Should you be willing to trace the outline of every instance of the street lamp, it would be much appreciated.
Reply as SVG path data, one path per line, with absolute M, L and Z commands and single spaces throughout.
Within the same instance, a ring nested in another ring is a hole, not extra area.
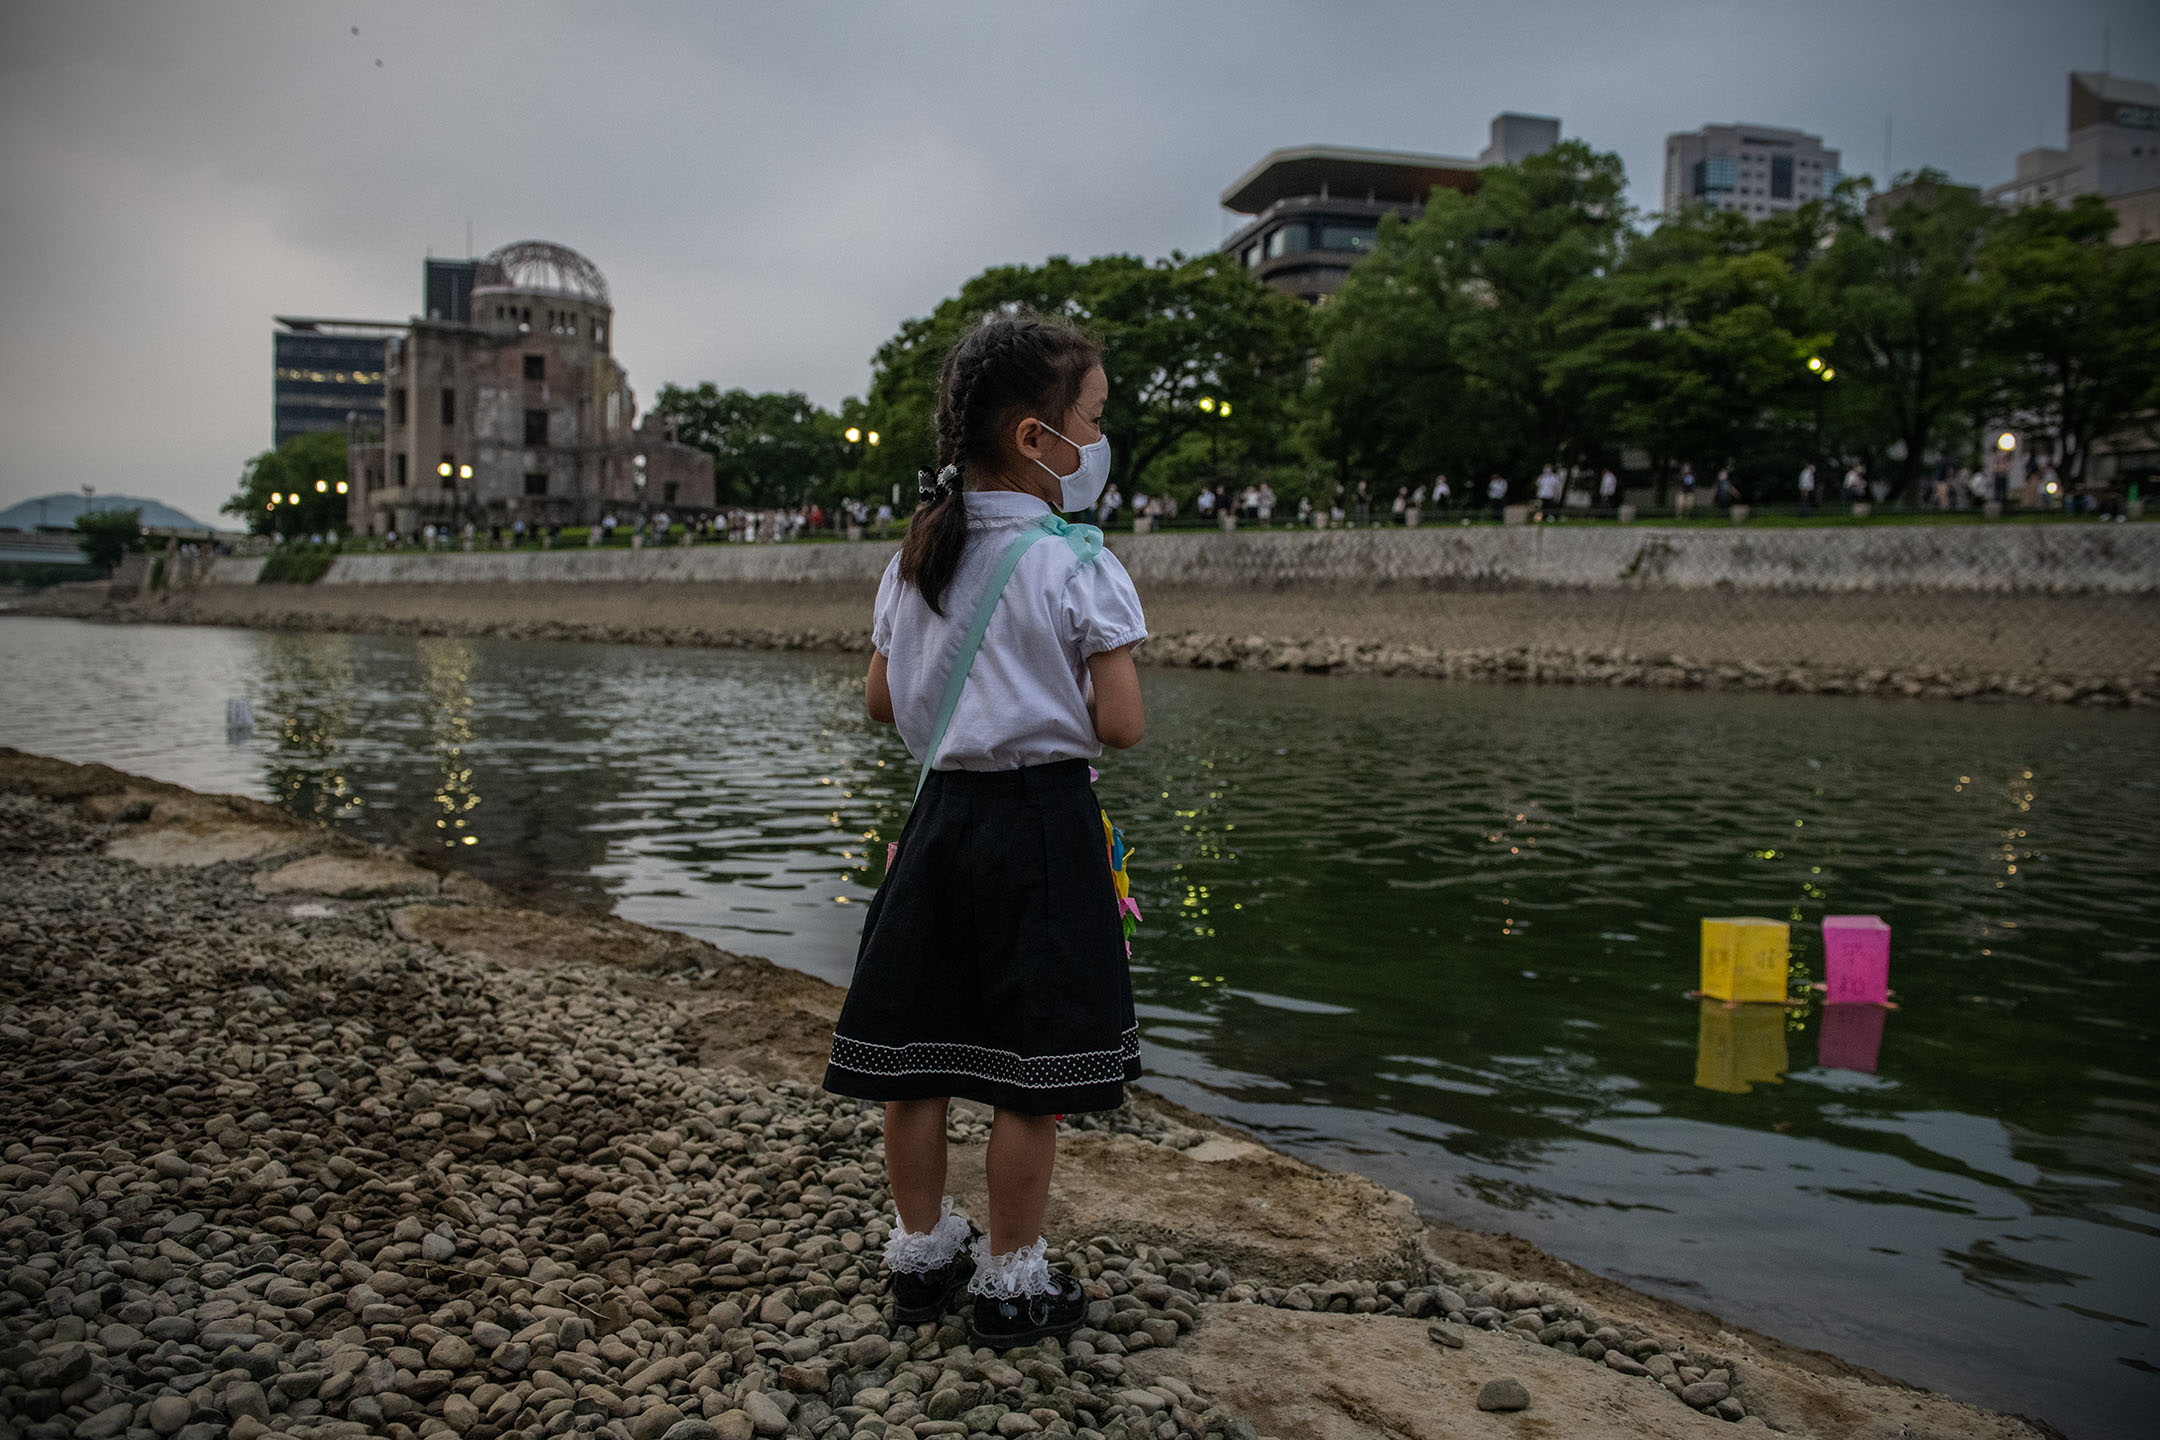
M 1818 389 L 1816 395 L 1813 449 L 1816 455 L 1820 456 L 1822 448 L 1823 413 L 1826 394 L 1825 389 Z M 1809 356 L 1806 367 L 1826 386 L 1835 379 L 1836 371 L 1819 356 Z
M 2008 454 L 2017 448 L 2017 438 L 2013 431 L 2005 430 L 1997 438 L 1995 443 L 1998 451 Z
M 1200 411 L 1218 421 L 1225 420 L 1232 414 L 1232 404 L 1227 400 L 1218 401 L 1214 397 L 1203 395 L 1197 402 Z M 1219 427 L 1209 426 L 1211 463 L 1211 473 L 1218 481 L 1220 477 L 1219 454 Z
M 844 438 L 849 446 L 864 445 L 875 447 L 881 443 L 881 435 L 877 430 L 851 426 L 844 431 Z M 892 490 L 892 504 L 897 508 L 899 504 L 899 487 L 896 482 Z M 861 452 L 850 449 L 851 465 L 859 465 Z

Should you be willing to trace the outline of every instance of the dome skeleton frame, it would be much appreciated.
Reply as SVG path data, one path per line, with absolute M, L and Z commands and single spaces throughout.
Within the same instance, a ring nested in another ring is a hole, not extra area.
M 563 245 L 529 239 L 500 247 L 482 261 L 475 275 L 474 291 L 508 291 L 555 294 L 612 308 L 606 278 L 589 259 Z

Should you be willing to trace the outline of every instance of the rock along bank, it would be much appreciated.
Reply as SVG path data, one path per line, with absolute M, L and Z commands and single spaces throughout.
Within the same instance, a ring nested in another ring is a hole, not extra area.
M 892 1326 L 877 1255 L 890 1223 L 875 1110 L 814 1086 L 839 992 L 811 978 L 612 918 L 522 911 L 471 879 L 343 840 L 265 805 L 0 750 L 0 1429 L 28 1437 L 611 1436 L 619 1440 L 1066 1435 L 1098 1440 L 1189 1437 L 1685 1436 L 1767 1431 L 1818 1437 L 2040 1437 L 2044 1428 L 1967 1407 L 1596 1279 L 1510 1240 L 1424 1226 L 1403 1197 L 1270 1151 L 1141 1092 L 1124 1110 L 1066 1127 L 1048 1230 L 1093 1300 L 1076 1336 L 1003 1355 L 969 1349 L 959 1325 Z M 978 1208 L 985 1115 L 962 1105 L 953 1120 L 955 1190 Z

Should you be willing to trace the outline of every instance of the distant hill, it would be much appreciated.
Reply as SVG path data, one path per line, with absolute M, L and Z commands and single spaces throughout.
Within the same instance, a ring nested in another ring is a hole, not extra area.
M 0 531 L 73 530 L 78 517 L 87 510 L 108 511 L 138 509 L 142 525 L 153 529 L 208 530 L 217 529 L 157 500 L 138 497 L 100 494 L 87 497 L 79 493 L 62 492 L 23 501 L 0 511 Z

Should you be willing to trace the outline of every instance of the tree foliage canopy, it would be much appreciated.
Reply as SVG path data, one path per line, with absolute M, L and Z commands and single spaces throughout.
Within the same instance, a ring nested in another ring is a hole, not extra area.
M 324 533 L 346 527 L 347 496 L 338 489 L 347 479 L 347 436 L 343 430 L 326 430 L 295 436 L 276 449 L 262 452 L 249 462 L 238 492 L 220 507 L 221 512 L 241 517 L 252 533 L 288 535 Z
M 1977 248 L 1977 322 L 1996 362 L 1990 374 L 1996 410 L 2029 416 L 2034 427 L 2056 440 L 2071 478 L 2083 478 L 2093 445 L 2160 407 L 2160 246 L 2116 246 L 2109 241 L 2116 217 L 2098 197 L 2082 196 L 2066 208 L 2033 207 L 2005 219 Z
M 692 390 L 663 385 L 653 409 L 674 421 L 676 438 L 714 456 L 717 501 L 723 506 L 786 507 L 800 504 L 840 469 L 845 459 L 841 421 L 799 392 L 754 393 L 738 388 L 721 391 L 709 380 Z
M 1419 218 L 1382 224 L 1378 245 L 1321 315 L 1321 379 L 1314 395 L 1316 444 L 1346 475 L 1412 484 L 1436 469 L 1521 478 L 1547 461 L 1602 466 L 1633 452 L 1661 480 L 1680 465 L 1731 466 L 1745 490 L 1762 499 L 1789 493 L 1802 463 L 1855 460 L 1902 492 L 1936 462 L 1975 463 L 1985 420 L 2008 422 L 2078 476 L 2096 441 L 2130 427 L 2160 403 L 2160 246 L 2110 244 L 2114 217 L 2098 199 L 2004 215 L 1931 171 L 1903 178 L 1895 201 L 1870 220 L 1864 183 L 1763 221 L 1693 208 L 1637 228 L 1623 210 L 1618 159 L 1571 142 L 1518 165 L 1485 171 L 1477 193 L 1437 192 Z
M 1131 256 L 1109 256 L 1079 263 L 1056 256 L 1043 265 L 997 267 L 974 278 L 928 317 L 908 321 L 877 353 L 863 417 L 881 431 L 881 444 L 865 464 L 874 485 L 898 484 L 911 497 L 916 471 L 931 464 L 938 370 L 949 349 L 986 314 L 1026 308 L 1076 324 L 1101 342 L 1111 394 L 1103 421 L 1113 457 L 1112 481 L 1129 494 L 1156 484 L 1178 454 L 1198 441 L 1265 464 L 1288 442 L 1310 345 L 1309 312 L 1297 302 L 1260 284 L 1231 256 L 1172 257 L 1150 263 Z M 1228 420 L 1198 402 L 1232 402 Z
M 109 575 L 126 554 L 144 549 L 139 508 L 117 510 L 86 509 L 77 519 L 78 545 L 88 562 Z

